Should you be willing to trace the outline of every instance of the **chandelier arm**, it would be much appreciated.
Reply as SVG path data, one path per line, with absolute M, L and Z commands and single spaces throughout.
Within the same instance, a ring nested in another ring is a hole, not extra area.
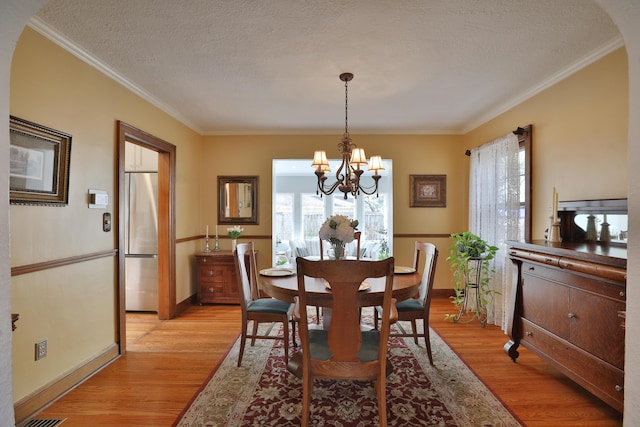
M 341 183 L 340 181 L 337 181 L 327 188 L 323 184 L 319 179 L 318 184 L 318 190 L 322 193 L 328 195 L 334 194 L 333 193 L 338 187 Z
M 374 182 L 371 186 L 367 186 L 359 185 L 358 189 L 364 193 L 364 194 L 369 195 L 373 195 L 373 194 L 378 192 L 379 182 L 378 182 L 381 177 L 379 174 L 376 179 L 376 176 L 373 176 Z

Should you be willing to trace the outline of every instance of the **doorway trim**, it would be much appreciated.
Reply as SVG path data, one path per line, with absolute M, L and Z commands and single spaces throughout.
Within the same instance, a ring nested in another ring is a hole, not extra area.
M 118 287 L 117 305 L 118 309 L 117 326 L 118 336 L 116 340 L 120 347 L 120 354 L 124 354 L 126 349 L 125 258 L 124 247 L 125 243 L 124 222 L 125 214 L 124 210 L 125 190 L 124 186 L 125 178 L 125 142 L 129 142 L 154 151 L 158 153 L 158 318 L 162 320 L 170 319 L 176 317 L 176 235 L 175 226 L 176 146 L 121 121 L 118 121 L 118 216 L 117 220 L 118 228 Z

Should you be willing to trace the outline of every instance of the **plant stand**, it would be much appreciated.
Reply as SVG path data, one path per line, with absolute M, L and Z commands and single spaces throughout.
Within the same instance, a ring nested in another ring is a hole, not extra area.
M 475 298 L 476 312 L 481 326 L 485 328 L 487 316 L 487 310 L 482 297 L 480 287 L 482 271 L 481 264 L 482 258 L 471 258 L 467 261 L 468 271 L 465 282 L 464 297 L 459 313 L 454 317 L 454 321 L 459 321 L 461 317 L 468 311 L 468 307 L 470 303 L 470 299 L 469 295 L 471 290 L 473 290 L 475 294 Z

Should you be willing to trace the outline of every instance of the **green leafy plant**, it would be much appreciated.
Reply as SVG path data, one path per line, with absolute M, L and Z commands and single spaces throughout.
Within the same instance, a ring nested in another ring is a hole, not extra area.
M 386 229 L 382 228 L 383 229 L 378 230 L 378 233 L 384 236 L 381 241 L 380 244 L 380 248 L 378 254 L 378 259 L 381 260 L 385 259 L 389 257 L 389 248 L 386 235 L 387 233 Z
M 228 234 L 231 239 L 236 240 L 238 239 L 244 230 L 243 228 L 237 225 L 226 229 L 228 233 Z
M 476 304 L 474 313 L 483 325 L 486 320 L 486 307 L 493 296 L 500 293 L 490 288 L 489 283 L 495 271 L 492 267 L 492 262 L 499 248 L 489 244 L 478 236 L 468 231 L 459 233 L 454 233 L 450 236 L 455 242 L 449 247 L 450 253 L 447 259 L 453 272 L 455 281 L 454 289 L 455 295 L 451 297 L 454 306 L 460 311 L 456 314 L 447 314 L 446 318 L 457 322 L 463 313 L 466 292 L 469 284 L 476 285 L 480 304 Z

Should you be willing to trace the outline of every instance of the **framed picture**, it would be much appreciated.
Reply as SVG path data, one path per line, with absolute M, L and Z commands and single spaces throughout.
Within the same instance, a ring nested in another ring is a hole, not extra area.
M 218 220 L 218 224 L 258 224 L 258 176 L 218 176 L 218 195 L 219 199 Z
M 410 175 L 410 207 L 446 207 L 446 175 Z
M 10 115 L 10 151 L 9 156 L 10 204 L 18 204 L 64 206 L 68 204 L 69 168 L 70 164 L 71 135 L 42 126 Z

